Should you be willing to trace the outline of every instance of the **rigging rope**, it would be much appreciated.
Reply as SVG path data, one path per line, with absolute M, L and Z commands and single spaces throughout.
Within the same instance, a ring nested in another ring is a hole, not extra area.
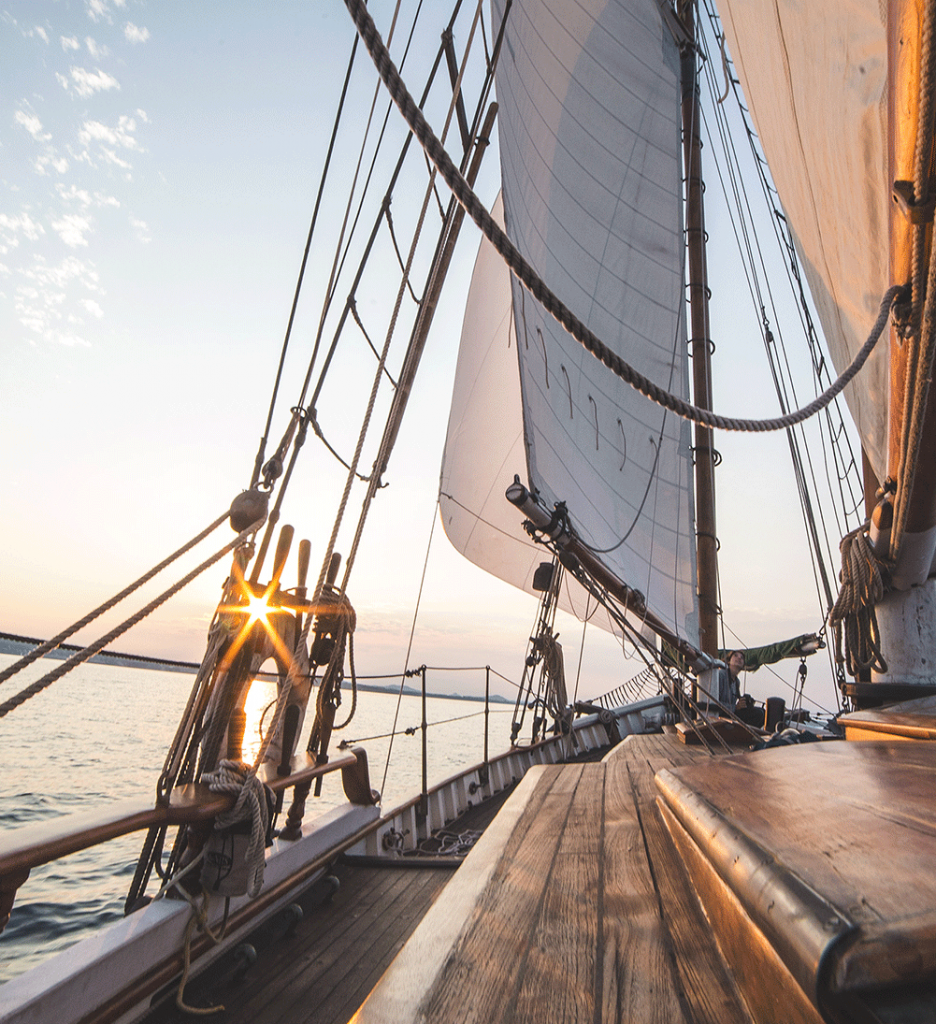
M 0 705 L 0 718 L 46 688 L 80 664 L 97 654 L 118 637 L 141 621 L 198 576 L 240 545 L 245 543 L 264 524 L 265 515 L 239 534 L 234 539 L 141 609 L 95 642 L 70 657 L 56 669 L 45 675 Z
M 409 93 L 383 43 L 363 0 L 345 0 L 346 5 L 384 83 L 414 134 L 457 199 L 520 281 L 565 330 L 621 379 L 652 401 L 695 423 L 721 429 L 746 432 L 766 432 L 784 429 L 805 421 L 828 405 L 860 371 L 880 337 L 889 318 L 891 305 L 903 287 L 893 285 L 885 294 L 875 323 L 867 340 L 852 363 L 831 387 L 803 408 L 776 418 L 757 420 L 722 416 L 693 405 L 659 387 L 611 350 L 565 306 L 536 273 L 492 217 L 484 205 L 462 176 Z
M 120 602 L 209 535 L 230 516 L 229 508 L 212 523 L 188 542 L 123 590 L 48 641 L 40 644 L 0 673 L 0 684 L 39 658 L 60 646 L 66 639 Z
M 890 548 L 891 559 L 897 558 L 906 527 L 923 430 L 923 420 L 930 388 L 936 343 L 936 250 L 931 247 L 928 273 L 925 277 L 925 247 L 930 225 L 921 222 L 915 226 L 913 242 L 911 331 L 904 389 L 904 405 L 898 474 L 898 483 Z M 934 81 L 936 77 L 936 12 L 931 4 L 926 4 L 922 30 L 920 64 L 921 72 L 917 135 L 914 165 L 914 205 L 925 206 L 929 196 L 931 158 L 934 128 L 933 123 Z
M 356 54 L 358 40 L 356 36 L 352 46 L 344 81 L 321 176 L 306 243 L 299 272 L 271 397 L 266 423 L 255 460 L 251 488 L 255 487 L 259 480 L 260 469 L 264 461 L 266 441 L 270 431 L 280 383 L 297 310 L 309 255 L 326 183 Z

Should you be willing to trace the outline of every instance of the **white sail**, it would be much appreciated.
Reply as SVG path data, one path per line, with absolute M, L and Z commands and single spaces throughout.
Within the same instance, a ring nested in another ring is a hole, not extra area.
M 505 490 L 525 464 L 519 382 L 513 325 L 510 274 L 501 257 L 482 239 L 474 270 L 466 307 L 442 467 L 440 501 L 442 520 L 449 540 L 463 555 L 493 574 L 522 589 L 529 590 L 535 567 L 549 555 L 524 534 L 520 524 L 522 517 L 504 498 Z M 502 223 L 502 203 L 499 197 L 491 213 Z
M 476 260 L 466 305 L 440 479 L 440 512 L 447 538 L 459 552 L 489 573 L 531 594 L 533 575 L 541 562 L 550 560 L 550 553 L 532 540 L 522 528 L 522 514 L 505 499 L 505 491 L 525 465 L 520 383 L 509 269 L 490 244 L 482 238 Z M 620 632 L 611 619 L 568 577 L 558 596 L 560 607 L 610 632 Z M 491 214 L 503 226 L 503 203 L 499 195 Z
M 675 393 L 688 396 L 684 311 L 678 51 L 654 0 L 565 2 L 513 0 L 497 75 L 502 180 L 507 233 L 549 285 L 603 341 L 645 374 Z M 575 530 L 621 580 L 644 593 L 649 609 L 678 634 L 696 641 L 693 508 L 689 426 L 636 394 L 568 335 L 514 282 L 513 295 L 529 483 L 549 506 L 565 501 Z M 496 20 L 503 18 L 503 3 L 495 2 Z
M 841 0 L 835 4 L 775 2 L 766 0 L 718 0 L 732 56 L 799 251 L 832 358 L 839 371 L 848 364 L 865 341 L 890 282 L 888 261 L 880 256 L 889 251 L 888 224 L 892 177 L 888 173 L 886 125 L 887 43 L 884 7 L 875 0 Z M 844 392 L 871 464 L 880 481 L 886 476 L 888 393 L 887 346 L 880 343 L 857 381 Z

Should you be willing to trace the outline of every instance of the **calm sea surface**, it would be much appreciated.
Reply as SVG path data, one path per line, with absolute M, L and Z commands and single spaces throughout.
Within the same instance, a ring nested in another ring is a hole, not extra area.
M 100 806 L 126 797 L 150 797 L 193 680 L 188 674 L 99 665 L 83 665 L 0 720 L 0 827 L 3 831 Z M 5 981 L 121 917 L 124 900 L 133 875 L 143 833 L 136 833 L 34 870 L 17 895 L 9 925 L 0 937 L 0 982 Z M 428 757 L 430 785 L 483 758 L 483 703 L 430 697 L 428 704 Z M 421 737 L 418 730 L 413 736 L 396 735 L 386 783 L 382 786 L 389 739 L 366 739 L 373 788 L 383 788 L 383 808 L 388 811 L 416 793 L 421 785 Z M 361 692 L 354 721 L 333 740 L 333 751 L 343 737 L 357 741 L 391 732 L 397 701 L 395 695 Z M 308 801 L 306 819 L 344 802 L 339 773 L 325 777 L 321 799 Z M 4 699 L 61 663 L 44 658 L 4 684 Z M 494 704 L 491 715 L 491 752 L 508 747 L 510 714 Z M 397 732 L 421 724 L 421 703 L 418 697 L 402 697 Z M 273 683 L 256 683 L 247 702 L 258 714 L 276 696 Z M 339 724 L 350 710 L 350 692 L 338 713 Z M 17 659 L 0 654 L 0 670 Z M 251 739 L 249 725 L 244 757 Z

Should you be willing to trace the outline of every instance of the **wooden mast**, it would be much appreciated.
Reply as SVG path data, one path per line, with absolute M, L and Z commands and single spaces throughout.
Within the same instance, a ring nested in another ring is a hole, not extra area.
M 684 160 L 686 172 L 686 221 L 691 328 L 690 350 L 692 358 L 694 404 L 705 409 L 712 409 L 711 353 L 702 179 L 701 167 L 700 106 L 695 47 L 691 42 L 683 47 L 681 69 Z M 696 518 L 700 649 L 707 654 L 716 656 L 718 648 L 717 548 L 715 506 L 713 429 L 695 424 L 695 462 Z M 694 40 L 694 0 L 681 0 L 679 12 L 690 40 Z
M 923 342 L 918 328 L 916 338 L 901 341 L 892 330 L 888 455 L 888 476 L 897 483 L 897 501 L 906 505 L 905 529 L 890 553 L 896 560 L 893 571 L 894 588 L 876 608 L 881 635 L 881 650 L 888 664 L 887 673 L 872 673 L 873 688 L 859 683 L 847 688 L 858 704 L 904 699 L 936 683 L 933 652 L 936 648 L 936 583 L 928 578 L 936 549 L 936 461 L 931 456 L 936 447 L 936 404 L 930 396 L 921 426 L 921 441 L 912 486 L 908 486 L 906 459 L 907 420 L 911 412 L 908 400 L 908 385 L 915 348 Z M 888 7 L 888 174 L 891 182 L 913 182 L 917 178 L 916 153 L 921 83 L 925 70 L 921 67 L 924 0 L 892 0 Z M 891 205 L 890 236 L 891 281 L 905 284 L 913 278 L 914 227 L 909 214 L 896 202 Z M 929 165 L 923 176 L 923 186 L 933 198 L 932 161 L 928 155 Z M 931 246 L 931 232 L 929 228 L 920 282 L 925 281 Z M 903 196 L 918 204 L 923 196 L 907 193 L 904 185 Z

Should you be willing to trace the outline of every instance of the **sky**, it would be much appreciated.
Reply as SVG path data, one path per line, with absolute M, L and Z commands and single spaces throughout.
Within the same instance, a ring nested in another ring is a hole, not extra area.
M 0 4 L 3 62 L 0 95 L 0 565 L 0 631 L 42 637 L 53 634 L 120 589 L 215 519 L 248 483 L 264 421 L 331 125 L 354 32 L 341 2 L 148 4 L 142 0 L 24 0 Z M 470 224 L 463 234 L 406 422 L 363 544 L 348 593 L 358 612 L 356 659 L 360 673 L 397 672 L 403 665 L 431 531 L 460 318 L 479 235 Z M 723 606 L 738 644 L 752 646 L 818 629 L 821 624 L 784 438 L 719 437 L 719 525 Z M 435 529 L 409 663 L 451 667 L 486 664 L 517 681 L 537 604 L 466 563 Z M 715 295 L 716 409 L 734 415 L 775 414 L 755 324 L 743 314 L 726 241 L 731 232 L 714 207 L 709 221 Z M 226 570 L 222 562 L 113 646 L 120 650 L 197 661 Z M 283 517 L 313 543 L 313 573 L 327 540 L 344 471 L 324 448 L 309 440 Z M 340 358 L 318 409 L 324 431 L 343 454 L 353 450 L 357 394 L 373 372 L 373 361 L 362 345 Z M 327 250 L 313 247 L 274 435 L 282 432 L 312 345 L 329 264 Z M 579 695 L 605 693 L 639 670 L 613 640 L 587 631 Z M 751 676 L 747 688 L 756 696 L 787 695 L 797 666 L 788 661 L 775 677 Z M 366 57 L 359 55 L 348 101 L 366 110 L 377 80 Z M 364 115 L 354 115 L 335 152 L 341 175 L 351 175 Z M 434 674 L 432 689 L 460 693 L 484 687 L 481 673 Z M 366 322 L 389 297 L 378 264 L 358 307 Z M 562 618 L 567 666 L 577 666 L 582 626 Z M 489 204 L 497 192 L 496 153 L 491 153 L 477 187 Z M 834 707 L 827 667 L 816 665 L 816 700 Z M 391 207 L 401 222 L 413 217 L 417 197 L 403 191 Z M 341 210 L 327 201 L 321 214 L 324 237 L 338 228 Z M 405 77 L 421 82 L 427 56 L 417 48 Z M 231 537 L 226 526 L 198 550 L 203 558 Z M 77 637 L 89 641 L 118 620 L 110 614 Z M 390 4 L 372 4 L 381 31 L 388 32 Z M 126 605 L 129 613 L 161 589 L 151 585 Z M 394 110 L 387 131 L 402 141 L 402 122 Z M 445 110 L 434 100 L 429 118 L 440 129 Z M 337 547 L 347 550 L 347 526 Z

